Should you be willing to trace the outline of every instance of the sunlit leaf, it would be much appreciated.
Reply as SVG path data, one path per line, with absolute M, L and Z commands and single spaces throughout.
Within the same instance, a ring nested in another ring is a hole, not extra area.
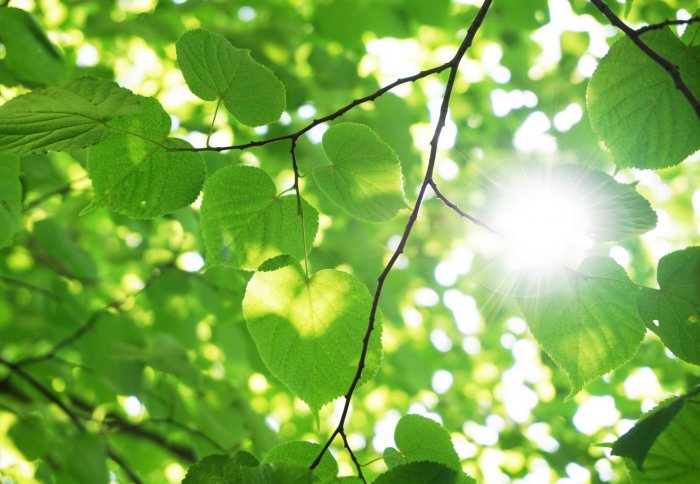
M 203 100 L 219 100 L 241 122 L 249 126 L 258 126 L 271 123 L 278 120 L 286 105 L 285 87 L 268 68 L 252 59 L 249 51 L 236 48 L 222 35 L 200 29 L 185 32 L 177 42 L 177 58 L 184 77 L 191 91 Z
M 352 123 L 340 123 L 329 128 L 323 136 L 323 150 L 331 164 L 314 171 L 313 176 L 321 191 L 339 207 L 351 215 L 363 220 L 377 222 L 388 220 L 394 217 L 398 211 L 406 206 L 402 185 L 402 177 L 400 163 L 393 149 L 382 141 L 368 126 Z
M 397 424 L 394 437 L 398 448 L 407 462 L 432 461 L 440 463 L 457 471 L 461 470 L 459 458 L 453 446 L 448 431 L 438 423 L 428 418 L 415 414 L 410 414 L 402 417 Z
M 700 469 L 700 402 L 697 398 L 699 390 L 696 388 L 687 394 L 677 398 L 655 410 L 645 417 L 615 443 L 613 453 L 631 458 L 634 464 L 628 466 L 633 483 L 695 483 Z
M 243 310 L 249 330 L 265 363 L 272 373 L 315 411 L 323 405 L 346 392 L 356 372 L 362 346 L 362 341 L 367 327 L 372 299 L 366 288 L 351 275 L 335 270 L 322 270 L 308 279 L 298 263 L 272 272 L 257 272 L 248 284 L 243 302 Z M 371 339 L 362 381 L 367 381 L 377 372 L 381 359 L 381 317 L 378 312 L 373 335 Z
M 588 86 L 587 101 L 592 126 L 610 150 L 618 166 L 656 169 L 676 165 L 700 148 L 700 120 L 688 101 L 676 87 L 670 75 L 643 52 L 628 37 L 624 36 L 613 45 L 608 53 L 601 61 Z M 696 96 L 700 95 L 700 47 L 687 47 L 668 28 L 647 32 L 640 37 L 648 46 L 678 68 L 682 78 Z
M 94 198 L 86 212 L 103 206 L 136 218 L 152 218 L 184 208 L 197 198 L 204 180 L 205 168 L 203 157 L 200 153 L 173 150 L 192 147 L 181 139 L 168 138 L 171 125 L 171 119 L 155 98 L 141 98 L 142 109 L 138 115 L 128 117 L 109 123 L 114 131 L 105 141 L 88 151 L 88 172 L 93 184 Z
M 48 150 L 59 151 L 86 147 L 98 143 L 107 137 L 111 131 L 106 123 L 117 118 L 138 113 L 140 109 L 139 99 L 130 92 L 105 79 L 89 77 L 82 77 L 60 85 L 47 87 L 19 96 L 0 106 L 0 151 L 23 154 L 44 152 Z
M 373 483 L 378 484 L 404 484 L 410 482 L 425 484 L 464 484 L 475 483 L 476 481 L 462 472 L 437 462 L 427 461 L 420 461 L 418 462 L 413 462 L 393 468 L 378 477 Z
M 295 464 L 308 468 L 313 462 L 322 449 L 321 445 L 315 443 L 303 441 L 293 441 L 283 443 L 271 449 L 265 456 L 262 463 L 275 464 Z M 336 460 L 330 452 L 326 452 L 318 465 L 313 471 L 314 476 L 321 480 L 330 479 L 338 475 L 338 466 Z
M 566 272 L 556 287 L 533 297 L 520 297 L 518 301 L 533 336 L 559 367 L 565 371 L 572 385 L 571 395 L 577 393 L 586 383 L 619 367 L 635 354 L 645 333 L 645 328 L 636 308 L 636 300 L 640 289 L 630 282 L 623 268 L 609 258 L 592 256 L 584 261 L 577 272 Z
M 629 458 L 633 460 L 640 471 L 644 471 L 644 462 L 650 450 L 658 438 L 666 429 L 683 408 L 688 400 L 700 393 L 700 389 L 696 389 L 661 405 L 638 421 L 635 426 L 623 435 L 613 444 L 611 452 L 615 455 Z
M 278 196 L 274 182 L 266 172 L 258 168 L 247 166 L 233 166 L 218 170 L 207 181 L 204 190 L 201 212 L 201 224 L 208 267 L 221 264 L 248 269 L 257 269 L 263 262 L 281 255 L 289 255 L 300 261 L 311 250 L 318 226 L 318 212 L 302 200 L 304 232 L 302 234 L 302 218 L 298 212 L 297 199 L 295 195 Z
M 15 234 L 19 228 L 21 209 L 22 189 L 19 176 L 20 174 L 18 157 L 11 155 L 0 153 L 0 247 L 11 245 Z
M 182 484 L 223 484 L 238 483 L 242 481 L 242 468 L 255 467 L 259 464 L 257 459 L 250 453 L 244 451 L 240 451 L 233 455 L 227 454 L 215 454 L 206 457 L 190 467 Z
M 257 467 L 247 467 L 241 469 L 241 484 L 311 484 L 315 481 L 312 471 L 303 466 L 284 463 L 279 463 L 271 464 L 262 464 Z
M 640 313 L 647 327 L 657 334 L 668 348 L 678 357 L 688 362 L 700 365 L 700 247 L 691 247 L 664 256 L 659 262 L 657 274 L 660 290 L 645 289 L 640 292 L 637 302 Z

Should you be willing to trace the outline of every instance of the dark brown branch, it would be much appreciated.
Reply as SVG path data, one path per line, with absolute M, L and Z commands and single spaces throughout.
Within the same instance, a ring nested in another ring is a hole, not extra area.
M 120 467 L 129 478 L 132 483 L 137 484 L 142 484 L 143 482 L 140 478 L 135 472 L 127 463 L 122 456 L 117 453 L 111 446 L 107 446 L 106 450 L 107 456 L 120 466 Z
M 359 479 L 366 483 L 366 479 L 363 474 L 362 470 L 362 466 L 357 458 L 348 441 L 347 436 L 344 430 L 342 430 L 338 433 L 340 434 L 344 444 L 344 446 L 348 452 L 357 470 Z
M 476 16 L 469 27 L 466 35 L 453 58 L 441 67 L 449 70 L 449 76 L 446 83 L 438 120 L 430 143 L 431 147 L 425 175 L 412 210 L 398 245 L 384 269 L 378 278 L 371 308 L 366 332 L 363 341 L 362 349 L 356 373 L 344 397 L 345 401 L 339 422 L 310 467 L 312 469 L 318 466 L 323 456 L 337 435 L 344 433 L 344 428 L 352 397 L 361 379 L 365 364 L 369 346 L 370 338 L 375 328 L 375 321 L 379 302 L 385 281 L 403 251 L 415 223 L 428 186 L 432 181 L 439 140 L 447 118 L 449 103 L 455 82 L 459 64 L 471 44 L 485 17 L 493 0 L 484 0 Z
M 85 428 L 76 413 L 71 409 L 57 396 L 38 380 L 31 375 L 22 368 L 16 364 L 6 360 L 0 356 L 0 364 L 5 366 L 28 383 L 31 386 L 44 396 L 48 400 L 57 405 L 71 421 L 77 429 L 84 432 Z
M 695 23 L 700 21 L 700 17 L 695 16 L 688 19 L 678 20 L 667 20 L 654 24 L 653 24 L 636 29 L 637 36 L 638 35 L 649 31 L 661 29 L 669 26 L 676 25 L 687 25 Z
M 607 6 L 603 0 L 591 0 L 601 13 L 607 17 L 613 25 L 625 33 L 638 47 L 641 50 L 650 58 L 666 71 L 672 78 L 676 87 L 685 97 L 695 111 L 699 119 L 700 117 L 700 103 L 681 77 L 677 66 L 673 64 L 658 54 L 645 43 L 641 39 L 639 33 L 630 27 L 625 23 Z
M 362 104 L 373 101 L 400 85 L 418 80 L 443 71 L 452 66 L 450 61 L 445 64 L 422 71 L 414 75 L 407 77 L 398 79 L 389 85 L 385 86 L 370 94 L 361 98 L 356 99 L 332 113 L 317 119 L 312 120 L 312 122 L 296 132 L 268 139 L 253 141 L 242 144 L 219 147 L 189 148 L 182 148 L 174 149 L 174 151 L 215 151 L 244 150 L 250 148 L 262 146 L 273 143 L 288 140 L 298 140 L 301 136 L 320 124 L 334 120 L 356 107 Z
M 24 358 L 15 364 L 19 367 L 23 367 L 32 365 L 52 358 L 65 348 L 73 344 L 89 331 L 93 329 L 103 314 L 110 309 L 117 309 L 131 298 L 136 296 L 146 290 L 161 275 L 162 271 L 168 268 L 174 267 L 173 261 L 153 270 L 151 277 L 146 281 L 141 289 L 125 297 L 125 298 L 112 301 L 103 307 L 93 312 L 83 324 L 78 327 L 75 331 L 62 340 L 58 342 L 44 354 L 36 356 Z
M 59 296 L 52 292 L 46 289 L 31 284 L 21 280 L 6 275 L 0 274 L 0 280 L 5 281 L 6 283 L 18 286 L 23 287 L 32 291 L 40 293 L 50 298 L 56 300 L 60 300 Z
M 467 213 L 447 198 L 439 189 L 435 181 L 430 179 L 430 185 L 437 198 L 441 200 L 446 206 L 456 212 L 462 217 L 467 219 L 475 224 L 480 226 L 497 235 L 502 235 L 494 228 L 487 223 Z

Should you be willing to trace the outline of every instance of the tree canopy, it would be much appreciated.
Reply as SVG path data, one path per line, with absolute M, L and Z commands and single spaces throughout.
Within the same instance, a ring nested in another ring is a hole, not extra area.
M 246 0 L 4 0 L 0 6 L 0 478 L 9 483 L 242 483 L 695 482 L 700 471 L 700 14 L 694 0 Z

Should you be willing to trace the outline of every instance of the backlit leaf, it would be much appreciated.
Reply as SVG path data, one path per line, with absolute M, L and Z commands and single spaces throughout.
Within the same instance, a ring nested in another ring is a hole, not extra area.
M 636 303 L 639 288 L 631 284 L 623 268 L 619 266 L 610 258 L 591 256 L 583 262 L 577 273 L 572 271 L 564 274 L 556 287 L 533 297 L 520 297 L 518 301 L 534 337 L 556 364 L 566 372 L 572 385 L 571 396 L 579 391 L 586 383 L 615 369 L 630 359 L 637 351 L 645 332 L 645 327 L 638 314 Z
M 249 282 L 243 302 L 243 310 L 249 330 L 257 346 L 262 359 L 273 374 L 316 412 L 322 405 L 346 393 L 356 371 L 362 346 L 362 342 L 367 326 L 372 299 L 366 288 L 351 275 L 337 270 L 322 270 L 308 279 L 298 263 L 272 272 L 257 272 Z M 378 312 L 362 379 L 367 382 L 376 372 L 381 362 L 381 317 Z
M 220 100 L 229 111 L 241 122 L 249 126 L 258 126 L 271 123 L 278 120 L 286 105 L 286 95 L 284 86 L 268 68 L 252 59 L 249 51 L 236 48 L 223 35 L 200 29 L 185 32 L 177 42 L 177 58 L 184 77 L 191 91 L 203 100 Z
M 625 439 L 625 433 L 614 446 L 622 455 L 630 457 L 636 463 L 628 466 L 633 483 L 683 483 L 691 484 L 697 482 L 697 477 L 700 472 L 700 402 L 697 397 L 698 388 L 676 399 L 660 409 L 653 412 L 638 423 L 629 433 L 629 439 Z M 632 450 L 626 445 L 620 449 L 619 442 L 624 439 L 628 445 L 632 438 L 636 440 Z M 649 419 L 656 419 L 657 421 L 647 423 Z M 643 467 L 639 468 L 643 461 Z M 647 444 L 651 447 L 646 449 Z
M 376 484 L 403 484 L 411 482 L 425 484 L 466 484 L 475 483 L 475 480 L 462 472 L 449 467 L 437 462 L 427 461 L 422 461 L 418 462 L 413 462 L 393 468 L 378 477 L 373 483 Z
M 283 443 L 271 449 L 265 456 L 262 463 L 274 464 L 278 464 L 282 463 L 299 465 L 307 468 L 312 464 L 322 448 L 321 444 L 303 441 L 292 441 Z M 331 479 L 337 476 L 338 472 L 338 466 L 336 460 L 330 452 L 326 452 L 318 465 L 313 471 L 314 476 L 320 480 Z
M 83 148 L 98 143 L 107 137 L 111 131 L 106 123 L 117 118 L 138 113 L 140 109 L 139 99 L 129 91 L 105 79 L 90 77 L 82 77 L 60 85 L 47 87 L 19 96 L 0 106 L 0 151 L 22 154 L 44 152 L 48 150 L 61 151 L 77 148 Z
M 440 463 L 457 471 L 461 471 L 459 458 L 453 446 L 448 431 L 438 423 L 428 418 L 415 414 L 410 414 L 402 417 L 397 424 L 394 437 L 398 448 L 407 462 L 432 461 Z
M 640 293 L 637 302 L 640 313 L 647 327 L 657 334 L 668 348 L 678 357 L 688 362 L 700 365 L 700 247 L 691 247 L 664 256 L 659 262 L 657 276 L 660 290 L 645 289 Z
M 676 165 L 700 148 L 700 120 L 688 101 L 676 87 L 670 75 L 643 52 L 628 37 L 624 36 L 614 44 L 598 66 L 588 86 L 587 101 L 592 126 L 610 150 L 618 166 L 656 169 Z M 682 78 L 696 96 L 700 96 L 700 47 L 685 46 L 668 28 L 646 32 L 640 37 L 648 46 L 678 68 Z
M 318 226 L 318 212 L 302 200 L 304 231 L 302 235 L 302 219 L 297 210 L 297 199 L 295 195 L 278 196 L 273 180 L 266 172 L 258 168 L 247 166 L 232 166 L 218 170 L 206 181 L 201 210 L 201 225 L 208 267 L 221 264 L 253 270 L 268 260 L 283 255 L 289 255 L 300 261 L 311 250 Z
M 184 208 L 198 197 L 205 175 L 205 165 L 201 153 L 172 150 L 191 146 L 185 141 L 168 137 L 171 125 L 171 119 L 155 98 L 141 98 L 142 108 L 140 114 L 113 121 L 110 125 L 115 130 L 103 143 L 90 149 L 88 153 L 88 172 L 93 184 L 94 198 L 86 212 L 103 207 L 137 218 L 152 218 Z
M 611 452 L 614 455 L 631 458 L 635 463 L 639 471 L 643 470 L 646 457 L 659 436 L 662 434 L 685 405 L 688 399 L 693 397 L 700 393 L 700 389 L 696 389 L 690 392 L 661 405 L 638 421 L 635 426 L 623 435 L 613 444 Z
M 206 457 L 191 466 L 181 484 L 222 484 L 239 483 L 242 479 L 242 468 L 251 467 L 256 467 L 258 463 L 257 459 L 250 453 L 243 451 L 239 451 L 235 455 L 225 454 L 214 454 Z
M 354 123 L 340 123 L 329 128 L 323 136 L 323 147 L 330 164 L 313 172 L 313 176 L 321 191 L 339 207 L 354 217 L 367 221 L 378 222 L 392 219 L 400 209 L 406 207 L 402 184 L 401 166 L 393 149 L 385 143 L 367 126 Z

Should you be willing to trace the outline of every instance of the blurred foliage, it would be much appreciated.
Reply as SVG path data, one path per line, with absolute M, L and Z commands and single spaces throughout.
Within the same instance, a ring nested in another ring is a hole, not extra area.
M 268 372 L 247 329 L 242 312 L 244 290 L 253 273 L 221 266 L 199 271 L 204 251 L 197 204 L 154 220 L 136 220 L 102 208 L 80 216 L 93 197 L 85 150 L 21 156 L 22 209 L 15 241 L 0 251 L 0 363 L 0 401 L 0 476 L 4 482 L 132 482 L 134 472 L 144 483 L 181 482 L 189 465 L 209 455 L 248 451 L 262 461 L 274 445 L 293 440 L 323 442 L 336 425 L 340 404 L 325 405 L 317 417 Z M 479 261 L 493 243 L 490 235 L 429 198 L 425 204 L 398 265 L 387 279 L 381 301 L 384 357 L 377 377 L 357 390 L 345 431 L 369 480 L 392 467 L 384 449 L 402 445 L 391 438 L 400 416 L 415 412 L 440 420 L 450 435 L 464 471 L 481 482 L 624 482 L 630 479 L 622 460 L 594 443 L 612 442 L 659 401 L 689 391 L 700 382 L 700 369 L 674 357 L 650 331 L 633 359 L 570 398 L 567 376 L 536 346 L 515 303 L 495 290 Z M 173 120 L 172 135 L 203 147 L 217 104 L 198 101 L 188 90 L 176 62 L 175 42 L 187 29 L 204 28 L 221 34 L 273 72 L 286 85 L 287 109 L 280 122 L 252 129 L 220 111 L 214 121 L 212 143 L 222 145 L 287 134 L 396 79 L 443 63 L 452 56 L 477 10 L 476 2 L 439 0 L 249 0 L 244 4 L 227 0 L 12 0 L 0 10 L 0 104 L 35 87 L 88 74 L 111 79 L 141 95 L 157 97 Z M 588 78 L 618 34 L 587 0 L 497 0 L 461 67 L 450 106 L 450 121 L 439 151 L 436 179 L 444 193 L 471 214 L 487 214 L 489 189 L 505 175 L 552 163 L 583 163 L 613 174 L 615 164 L 588 123 L 585 98 Z M 658 172 L 622 169 L 615 176 L 648 197 L 660 220 L 656 229 L 639 238 L 597 245 L 590 253 L 615 256 L 635 283 L 656 288 L 655 267 L 664 254 L 700 243 L 700 173 L 696 159 Z M 341 120 L 368 124 L 399 156 L 407 199 L 412 202 L 422 177 L 445 77 L 434 76 L 401 87 L 344 115 Z M 409 213 L 403 209 L 390 223 L 365 223 L 336 208 L 305 175 L 300 181 L 304 198 L 322 213 L 310 267 L 350 272 L 373 292 L 381 269 L 395 249 Z M 287 144 L 271 144 L 246 150 L 204 153 L 208 176 L 225 166 L 251 164 L 266 169 L 280 191 L 290 187 L 293 179 Z M 689 15 L 698 4 L 692 0 L 635 0 L 624 20 L 635 26 Z M 296 149 L 302 175 L 326 163 L 317 131 L 300 139 Z M 355 471 L 338 438 L 332 447 L 343 476 Z M 609 2 L 620 16 L 628 9 L 624 2 Z M 438 472 L 456 473 L 440 464 Z

